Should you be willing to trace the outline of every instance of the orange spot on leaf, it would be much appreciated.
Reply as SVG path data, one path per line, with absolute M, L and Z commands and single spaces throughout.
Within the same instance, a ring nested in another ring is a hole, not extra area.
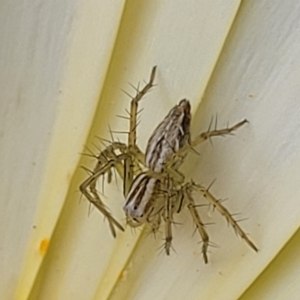
M 44 239 L 40 242 L 39 251 L 41 255 L 45 255 L 48 249 L 50 242 L 50 240 L 48 239 Z

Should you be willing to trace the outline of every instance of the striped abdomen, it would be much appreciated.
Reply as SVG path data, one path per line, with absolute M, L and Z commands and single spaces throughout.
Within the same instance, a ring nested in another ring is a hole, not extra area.
M 162 172 L 165 164 L 179 149 L 189 142 L 190 138 L 190 127 L 191 117 L 190 108 L 191 110 L 190 104 L 188 100 L 185 99 L 180 101 L 178 105 L 175 106 L 158 126 L 154 131 L 148 142 L 145 155 L 146 159 L 146 166 L 150 169 L 156 172 Z

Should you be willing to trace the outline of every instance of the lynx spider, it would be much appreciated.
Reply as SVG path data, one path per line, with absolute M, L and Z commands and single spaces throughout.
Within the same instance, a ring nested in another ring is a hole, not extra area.
M 112 170 L 116 170 L 123 180 L 123 192 L 126 199 L 123 207 L 126 217 L 126 223 L 133 228 L 147 223 L 154 233 L 159 229 L 162 219 L 165 224 L 165 240 L 164 249 L 169 256 L 172 245 L 172 226 L 174 222 L 173 218 L 174 214 L 179 213 L 185 204 L 186 205 L 203 242 L 202 252 L 205 263 L 208 262 L 207 252 L 209 244 L 209 236 L 197 210 L 192 193 L 197 191 L 223 216 L 241 238 L 253 249 L 257 252 L 257 247 L 248 237 L 227 209 L 211 193 L 208 188 L 192 181 L 186 182 L 184 175 L 180 173 L 179 169 L 188 153 L 201 143 L 213 137 L 228 135 L 245 124 L 247 120 L 242 121 L 233 126 L 222 129 L 211 129 L 211 124 L 207 131 L 200 134 L 192 141 L 190 137 L 191 108 L 188 100 L 184 99 L 174 106 L 163 120 L 154 130 L 148 142 L 145 154 L 140 150 L 136 143 L 137 133 L 136 133 L 138 110 L 138 103 L 143 97 L 154 85 L 156 67 L 153 67 L 149 82 L 140 90 L 136 89 L 136 96 L 131 98 L 129 117 L 130 123 L 127 144 L 113 141 L 97 156 L 97 164 L 91 174 L 80 186 L 81 193 L 105 216 L 108 221 L 110 229 L 114 237 L 116 236 L 116 227 L 124 232 L 123 227 L 111 214 L 101 199 L 96 187 L 96 183 L 100 177 L 107 175 L 108 181 L 111 182 Z

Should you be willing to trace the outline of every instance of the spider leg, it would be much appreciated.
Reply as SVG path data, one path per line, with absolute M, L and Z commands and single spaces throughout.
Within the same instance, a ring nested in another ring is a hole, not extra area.
M 135 146 L 130 150 L 137 160 L 138 162 L 144 166 L 146 166 L 145 159 L 145 155 L 140 149 L 137 145 L 133 145 Z
M 156 235 L 156 234 L 159 230 L 161 223 L 161 213 L 160 211 L 158 212 L 153 216 L 152 216 L 151 220 L 150 218 L 147 218 L 147 221 L 149 225 L 150 223 L 151 230 L 154 235 Z
M 104 166 L 102 165 L 106 165 L 109 160 L 112 159 L 116 161 L 116 163 L 114 167 L 122 179 L 124 175 L 123 172 L 123 166 L 121 162 L 116 159 L 118 155 L 117 153 L 116 155 L 116 151 L 118 151 L 123 154 L 127 153 L 127 147 L 124 143 L 118 142 L 110 142 L 110 145 L 106 147 L 103 151 L 101 151 L 97 157 L 97 163 L 94 169 L 94 174 Z M 107 173 L 111 172 L 110 168 L 107 172 Z
M 156 65 L 152 69 L 149 81 L 141 90 L 137 89 L 137 94 L 132 98 L 130 106 L 130 125 L 128 137 L 128 147 L 129 151 L 134 151 L 139 148 L 136 145 L 137 132 L 136 131 L 137 126 L 138 104 L 144 95 L 154 86 L 154 82 L 156 70 Z M 124 164 L 124 195 L 126 196 L 128 193 L 132 182 L 134 177 L 134 166 L 135 166 L 133 157 L 130 155 L 125 159 Z M 139 153 L 143 153 L 140 150 Z
M 138 107 L 138 103 L 147 92 L 154 86 L 154 82 L 156 70 L 156 66 L 154 66 L 151 72 L 150 78 L 149 82 L 145 85 L 143 89 L 139 90 L 137 90 L 137 93 L 135 97 L 131 99 L 130 112 L 130 128 L 128 138 L 128 143 L 129 147 L 131 146 L 135 146 L 136 144 L 136 133 L 137 121 Z
M 238 123 L 231 127 L 229 127 L 222 129 L 218 129 L 210 130 L 210 127 L 207 131 L 202 133 L 195 138 L 195 139 L 184 146 L 176 152 L 173 157 L 167 164 L 169 167 L 177 163 L 175 162 L 182 160 L 183 157 L 191 150 L 203 142 L 213 137 L 220 136 L 230 135 L 230 134 L 238 129 L 248 122 L 245 118 L 244 120 Z
M 111 159 L 114 159 L 116 162 L 114 167 L 119 175 L 123 180 L 123 193 L 126 198 L 126 182 L 125 178 L 132 177 L 127 174 L 133 172 L 134 175 L 141 174 L 142 170 L 139 163 L 144 164 L 144 154 L 136 144 L 133 149 L 129 150 L 126 144 L 119 142 L 110 142 L 110 145 L 97 156 L 98 162 L 94 170 L 95 173 L 99 169 Z M 122 161 L 119 161 L 115 158 L 117 157 L 116 151 L 123 154 L 127 154 L 127 158 Z M 130 160 L 131 163 L 130 168 L 127 168 L 127 164 L 124 161 L 129 160 L 131 156 L 135 158 Z M 108 173 L 108 177 L 112 177 L 112 173 L 110 169 L 107 173 Z M 108 179 L 109 184 L 111 180 Z
M 187 201 L 187 206 L 195 224 L 203 242 L 202 251 L 203 256 L 205 264 L 206 263 L 208 263 L 207 251 L 209 244 L 209 237 L 206 231 L 203 223 L 201 220 L 200 216 L 197 211 L 195 205 L 194 200 L 192 197 L 191 192 L 187 188 L 185 192 Z
M 126 154 L 120 154 L 114 159 L 110 159 L 109 161 L 95 172 L 82 183 L 79 188 L 82 194 L 107 218 L 112 233 L 115 238 L 116 232 L 114 226 L 115 226 L 124 232 L 124 229 L 120 223 L 115 219 L 107 209 L 104 204 L 100 198 L 96 189 L 96 182 L 99 178 L 101 176 L 108 172 L 112 168 L 117 164 L 128 157 Z
M 257 252 L 258 250 L 254 243 L 250 240 L 246 234 L 239 225 L 238 223 L 232 216 L 229 212 L 209 191 L 209 190 L 200 185 L 193 182 L 191 184 L 191 188 L 201 193 L 204 198 L 208 200 L 218 211 L 219 213 L 225 217 L 228 223 L 232 226 L 235 231 L 251 248 Z
M 168 189 L 165 195 L 165 203 L 163 213 L 163 217 L 165 224 L 165 250 L 167 255 L 170 255 L 170 250 L 172 246 L 172 238 L 173 240 L 172 233 L 172 213 L 171 200 L 171 196 Z

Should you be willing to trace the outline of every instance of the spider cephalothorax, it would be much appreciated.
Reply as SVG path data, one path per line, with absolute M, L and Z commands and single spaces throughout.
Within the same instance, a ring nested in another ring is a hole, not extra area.
M 97 164 L 91 175 L 80 185 L 80 189 L 84 196 L 107 218 L 112 234 L 116 235 L 115 227 L 124 230 L 122 225 L 113 217 L 102 201 L 96 187 L 97 179 L 107 174 L 110 182 L 112 169 L 116 170 L 123 180 L 123 192 L 126 199 L 123 207 L 128 225 L 132 227 L 136 227 L 144 224 L 149 225 L 154 232 L 158 230 L 163 220 L 165 226 L 165 251 L 169 256 L 172 240 L 172 228 L 174 215 L 182 210 L 186 205 L 203 242 L 202 251 L 205 263 L 207 263 L 207 249 L 209 245 L 209 237 L 200 216 L 192 194 L 196 191 L 205 198 L 227 221 L 241 238 L 253 249 L 257 251 L 256 247 L 240 227 L 238 223 L 229 212 L 211 193 L 208 189 L 197 183 L 185 180 L 185 176 L 179 170 L 188 152 L 209 138 L 228 135 L 248 122 L 244 120 L 235 125 L 224 129 L 209 129 L 192 139 L 190 135 L 191 109 L 189 101 L 184 99 L 172 108 L 163 120 L 154 130 L 148 141 L 145 154 L 136 146 L 136 134 L 138 107 L 138 103 L 142 98 L 153 86 L 156 70 L 156 66 L 152 70 L 149 83 L 132 98 L 130 109 L 130 128 L 128 136 L 128 143 L 113 142 L 97 156 Z

